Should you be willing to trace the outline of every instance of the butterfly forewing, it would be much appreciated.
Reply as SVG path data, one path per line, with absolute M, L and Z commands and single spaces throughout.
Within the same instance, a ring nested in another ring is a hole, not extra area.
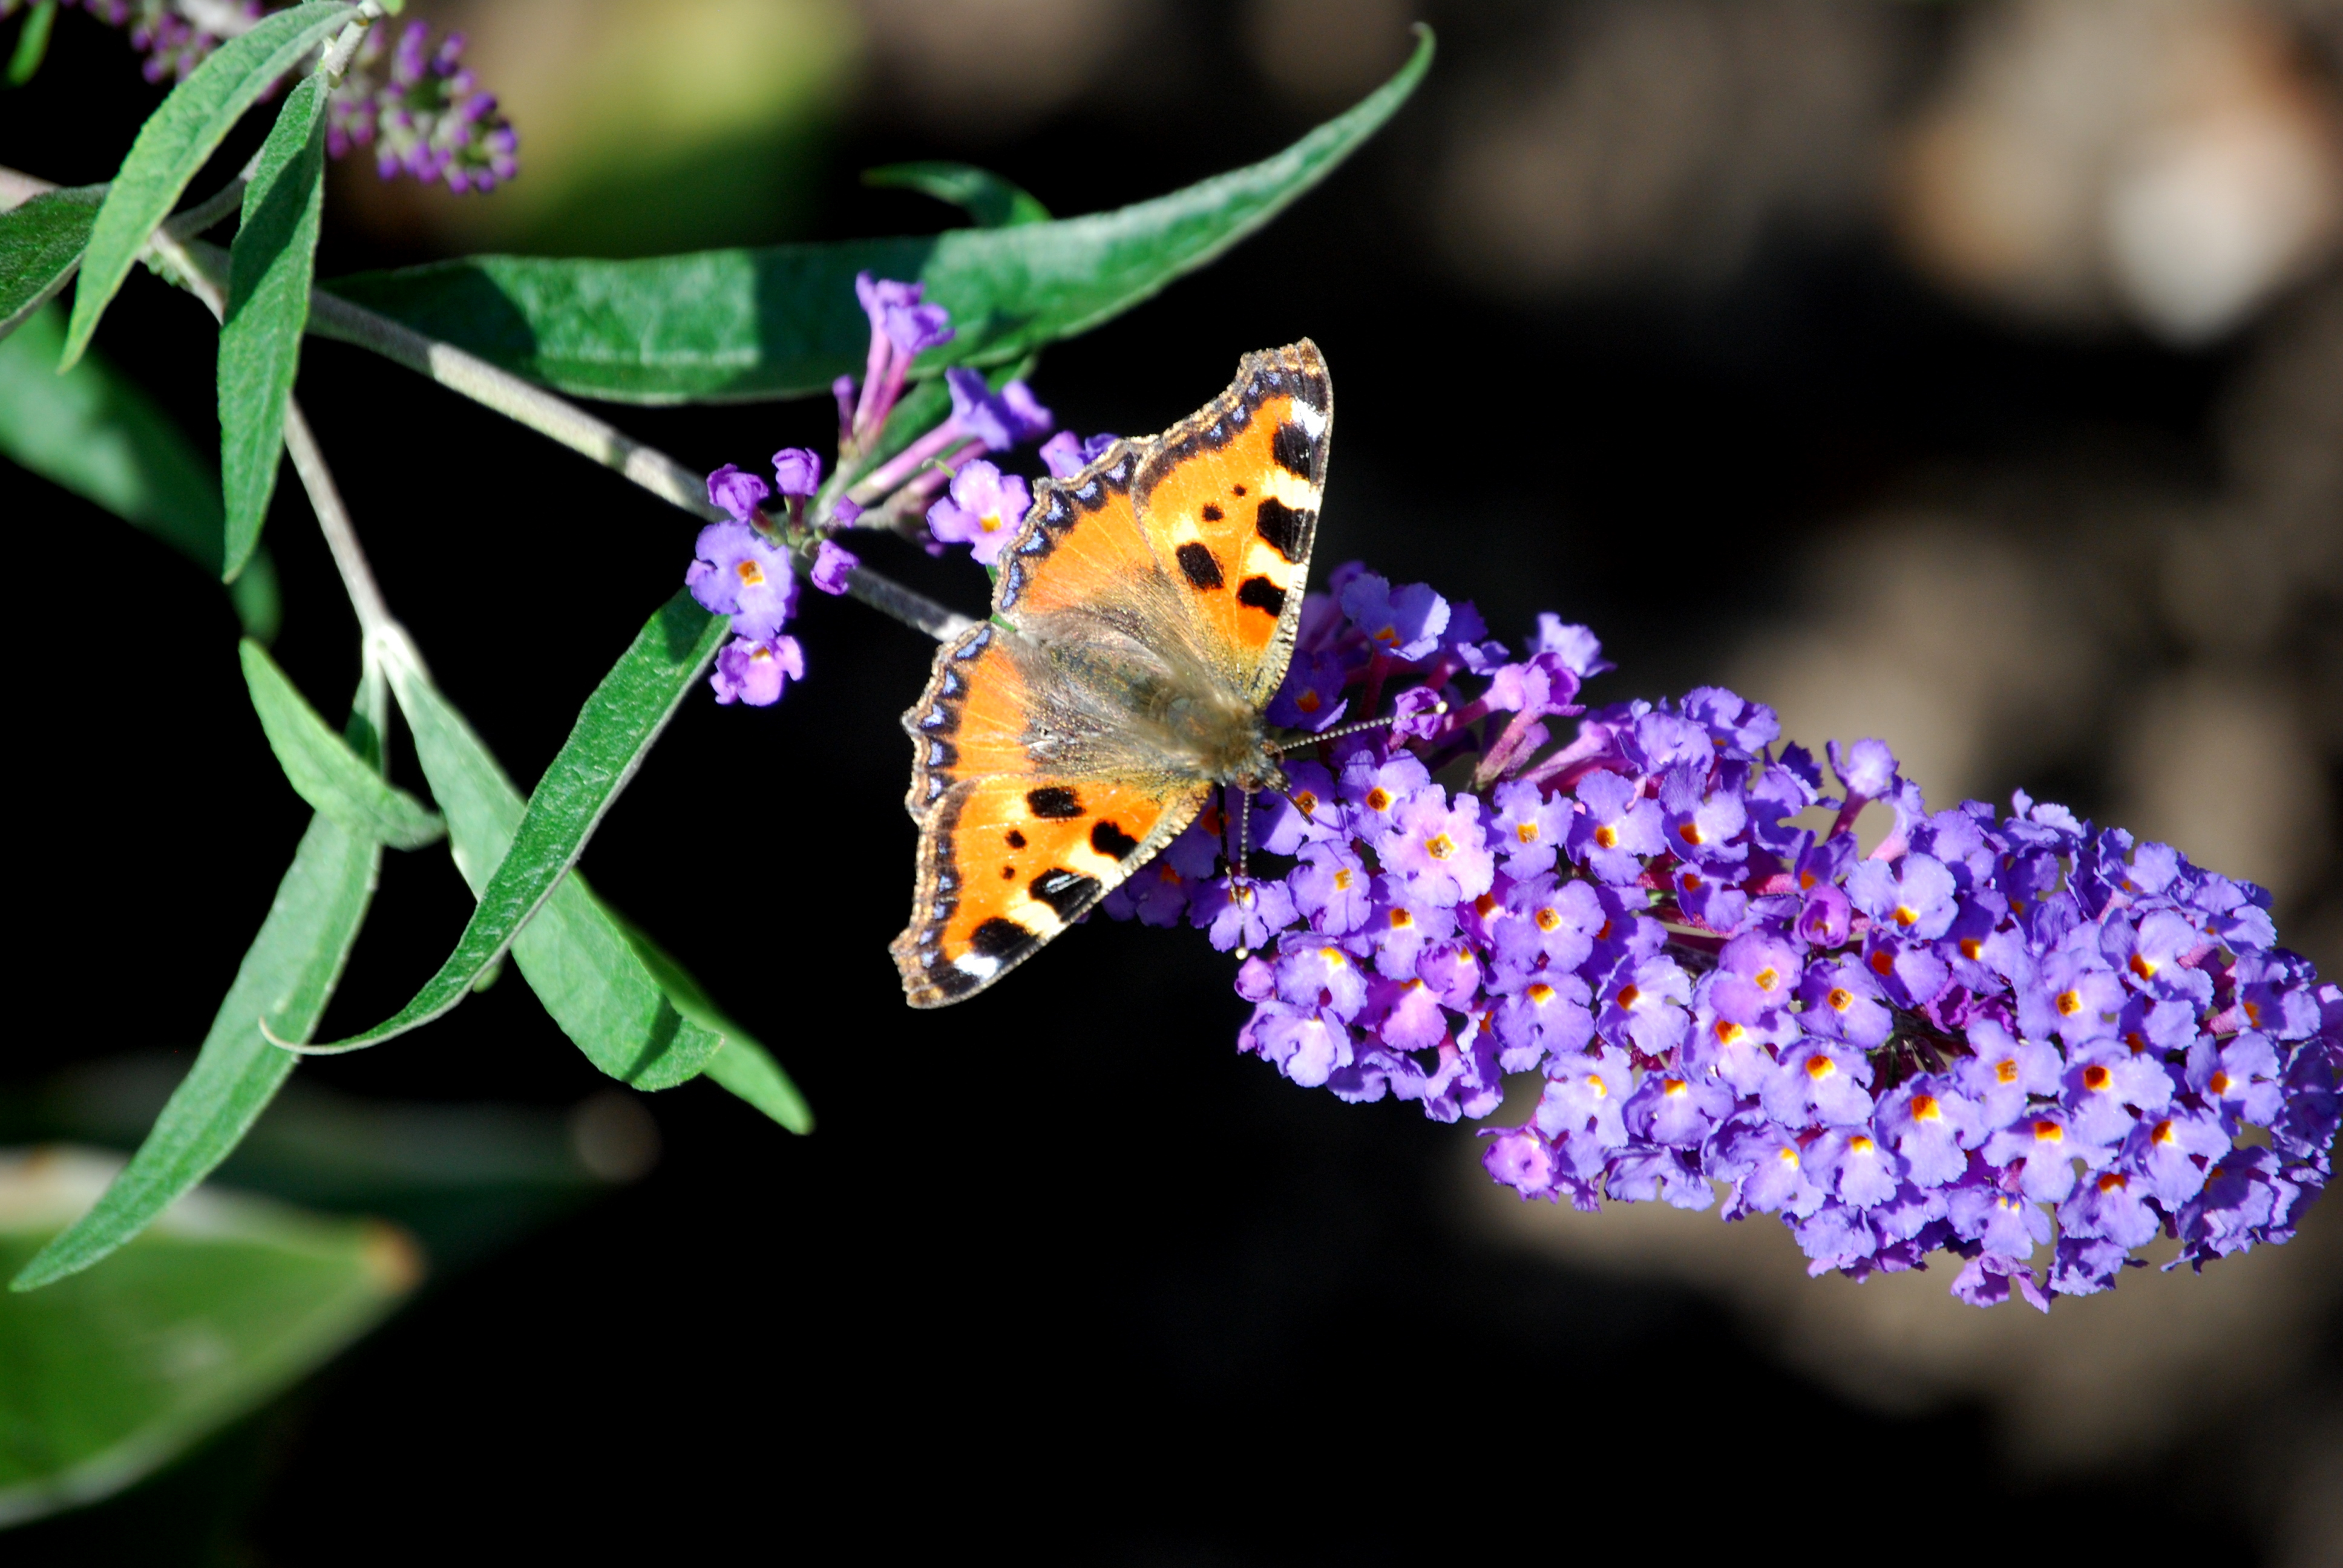
M 1158 439 L 1141 460 L 1131 487 L 1140 518 L 1159 555 L 1169 558 L 1207 645 L 1230 659 L 1232 682 L 1256 707 L 1264 705 L 1281 682 L 1289 660 L 1321 503 L 1332 417 L 1331 386 L 1316 347 L 1305 340 L 1288 348 L 1245 356 L 1236 380 L 1220 398 Z

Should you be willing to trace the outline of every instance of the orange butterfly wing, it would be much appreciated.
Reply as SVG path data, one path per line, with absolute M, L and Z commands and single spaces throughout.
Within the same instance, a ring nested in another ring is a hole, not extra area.
M 971 994 L 1038 950 L 1186 827 L 1204 804 L 1204 786 L 1169 797 L 1141 785 L 1099 779 L 1067 779 L 1035 768 L 1025 740 L 1032 694 L 1001 628 L 984 624 L 964 634 L 943 651 L 925 698 L 905 719 L 919 750 L 906 806 L 920 825 L 913 919 L 891 947 L 912 1006 L 938 1007 Z
M 1063 690 L 1020 628 L 1047 627 L 1057 638 L 1173 651 L 1199 671 L 1197 688 L 1220 687 L 1257 716 L 1282 680 L 1292 646 L 1322 490 L 1332 410 L 1330 383 L 1317 349 L 1308 342 L 1245 357 L 1231 388 L 1195 416 L 1151 441 L 1121 442 L 1079 475 L 1040 482 L 1033 508 L 1001 558 L 991 624 L 973 628 L 940 652 L 927 692 L 904 720 L 918 749 L 907 807 L 921 829 L 912 920 L 891 948 L 913 1006 L 940 1006 L 971 994 L 1038 950 L 1185 829 L 1202 809 L 1214 780 L 1162 765 L 1111 733 L 1068 736 Z M 1099 729 L 1095 710 L 1072 716 Z

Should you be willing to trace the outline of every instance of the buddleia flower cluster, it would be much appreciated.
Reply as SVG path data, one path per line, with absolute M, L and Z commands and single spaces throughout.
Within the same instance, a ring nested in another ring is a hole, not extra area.
M 441 183 L 456 193 L 488 191 L 518 173 L 517 134 L 498 109 L 498 101 L 460 62 L 464 35 L 451 32 L 433 48 L 425 25 L 416 21 L 402 29 L 395 45 L 386 45 L 383 27 L 370 29 L 328 104 L 327 151 L 338 158 L 353 148 L 372 147 L 377 174 L 387 180 L 403 173 L 427 183 Z
M 1522 658 L 1491 638 L 1473 608 L 1351 564 L 1305 603 L 1293 665 L 1269 716 L 1280 725 L 1324 732 L 1347 712 L 1394 715 L 1387 729 L 1332 739 L 1257 804 L 1250 852 L 1284 859 L 1284 873 L 1237 875 L 1236 813 L 1215 809 L 1104 903 L 1108 914 L 1165 927 L 1185 920 L 1242 956 L 1236 988 L 1254 1007 L 1238 1043 L 1295 1081 L 1356 1101 L 1413 1100 L 1438 1121 L 1492 1116 L 1515 1073 L 1543 1081 L 1529 1121 L 1487 1134 L 1486 1170 L 1525 1199 L 1640 1201 L 1780 1216 L 1819 1273 L 1913 1270 L 1940 1249 L 1964 1261 L 1951 1289 L 1973 1304 L 2102 1291 L 2159 1233 L 2178 1239 L 2177 1265 L 2286 1240 L 2329 1177 L 2343 1057 L 2343 992 L 2277 942 L 2266 891 L 2018 793 L 2005 814 L 1977 800 L 1933 813 L 1879 740 L 1826 747 L 1829 772 L 1761 706 L 1719 688 L 1585 710 L 1581 682 L 1607 668 L 1590 632 L 1545 616 Z M 1878 801 L 1895 824 L 1870 854 L 1857 852 L 1856 816 Z
M 407 25 L 390 43 L 384 24 L 370 28 L 327 103 L 327 150 L 337 159 L 357 148 L 372 148 L 377 173 L 386 180 L 403 174 L 459 192 L 489 190 L 518 174 L 517 133 L 498 109 L 498 102 L 460 62 L 464 35 L 450 32 L 434 47 L 427 25 L 417 22 Z M 82 0 L 88 13 L 110 26 L 126 30 L 131 45 L 145 55 L 141 71 L 149 82 L 184 81 L 226 38 L 241 35 L 281 5 L 262 6 L 254 0 Z M 0 19 L 20 8 L 21 0 L 0 0 Z
M 1004 471 L 989 457 L 1051 434 L 1055 421 L 1021 379 L 993 389 L 980 374 L 956 367 L 944 371 L 951 413 L 890 457 L 866 466 L 905 391 L 916 357 L 953 338 L 948 310 L 925 299 L 922 285 L 878 278 L 866 271 L 856 279 L 857 297 L 871 328 L 864 375 L 841 377 L 832 387 L 839 412 L 839 467 L 869 467 L 854 482 L 823 484 L 823 460 L 809 448 L 786 448 L 772 455 L 773 483 L 728 463 L 708 477 L 709 498 L 730 517 L 702 530 L 686 581 L 703 608 L 731 617 L 734 639 L 719 654 L 710 680 L 719 702 L 769 706 L 805 670 L 802 646 L 781 631 L 798 604 L 797 562 L 807 560 L 815 588 L 842 594 L 860 559 L 837 538 L 848 528 L 893 528 L 916 536 L 933 554 L 960 544 L 989 568 L 1031 506 L 1028 480 Z M 1039 455 L 1052 474 L 1071 475 L 1113 442 L 1111 435 L 1083 440 L 1062 431 L 1042 445 Z

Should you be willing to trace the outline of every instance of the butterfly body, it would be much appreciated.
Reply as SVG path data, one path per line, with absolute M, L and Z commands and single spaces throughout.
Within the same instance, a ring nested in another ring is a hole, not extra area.
M 940 1006 L 974 993 L 1036 950 L 1150 860 L 1199 815 L 1215 786 L 1283 787 L 1263 714 L 1290 661 L 1322 490 L 1332 406 L 1323 359 L 1309 342 L 1244 357 L 1234 384 L 1192 417 L 1153 439 L 1121 442 L 1071 478 L 1041 480 L 1031 511 L 1001 558 L 991 618 L 943 648 L 922 700 L 904 716 L 916 752 L 907 807 L 921 829 L 912 921 L 892 947 L 913 1006 Z

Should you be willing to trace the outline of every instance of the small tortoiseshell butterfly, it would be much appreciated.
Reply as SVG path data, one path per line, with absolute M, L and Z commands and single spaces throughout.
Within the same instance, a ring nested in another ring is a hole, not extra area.
M 1072 477 L 1039 481 L 1034 505 L 1000 560 L 990 618 L 941 648 L 923 699 L 904 717 L 916 753 L 907 807 L 920 829 L 912 919 L 892 947 L 911 1005 L 932 1008 L 965 999 L 1022 961 L 1148 861 L 1197 818 L 1214 787 L 1283 788 L 1263 716 L 1291 661 L 1322 493 L 1332 420 L 1331 380 L 1316 346 L 1308 341 L 1245 357 L 1227 392 L 1156 438 L 1121 441 Z

